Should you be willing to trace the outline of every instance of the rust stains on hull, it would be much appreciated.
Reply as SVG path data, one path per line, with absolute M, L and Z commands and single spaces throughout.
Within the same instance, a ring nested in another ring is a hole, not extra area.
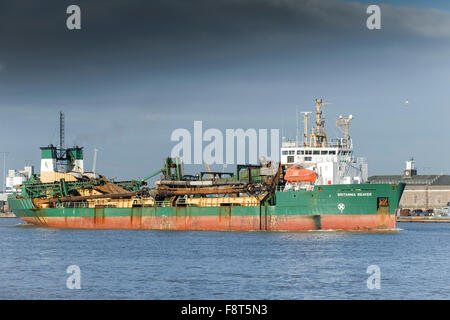
M 104 216 L 99 208 L 94 217 L 23 217 L 22 220 L 39 226 L 59 228 L 106 229 L 132 229 L 155 230 L 193 230 L 216 231 L 298 231 L 321 230 L 342 230 L 365 231 L 392 229 L 396 227 L 396 220 L 394 215 L 353 215 L 349 216 L 343 215 L 268 215 L 260 215 L 237 216 L 229 215 L 226 208 L 217 216 L 143 216 L 139 214 L 139 210 L 135 210 L 131 217 Z

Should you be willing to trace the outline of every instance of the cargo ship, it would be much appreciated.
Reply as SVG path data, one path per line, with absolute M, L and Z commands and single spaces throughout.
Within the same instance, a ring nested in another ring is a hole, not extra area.
M 367 184 L 367 164 L 353 157 L 353 146 L 348 133 L 349 122 L 353 117 L 337 119 L 337 125 L 345 127 L 345 137 L 328 142 L 321 107 L 324 103 L 316 98 L 316 118 L 315 124 L 308 133 L 308 113 L 305 113 L 305 132 L 302 141 L 283 141 L 281 149 L 281 162 L 266 161 L 263 157 L 258 165 L 236 165 L 235 172 L 216 172 L 209 170 L 193 175 L 184 175 L 182 161 L 178 158 L 166 158 L 162 168 L 142 179 L 126 181 L 114 181 L 96 173 L 83 171 L 83 148 L 77 146 L 65 149 L 62 140 L 59 148 L 52 145 L 41 148 L 41 172 L 19 187 L 20 192 L 8 197 L 8 205 L 17 217 L 24 221 L 38 226 L 58 228 L 115 229 L 186 230 L 241 231 L 296 231 L 329 230 L 367 231 L 390 230 L 396 228 L 396 212 L 405 184 Z M 160 176 L 153 187 L 148 187 L 147 180 Z

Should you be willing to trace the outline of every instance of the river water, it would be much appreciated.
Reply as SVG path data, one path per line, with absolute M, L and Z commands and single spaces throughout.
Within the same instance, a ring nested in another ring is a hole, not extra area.
M 398 231 L 386 233 L 309 232 L 284 233 L 258 232 L 222 232 L 103 230 L 79 230 L 40 228 L 23 225 L 19 219 L 0 219 L 0 299 L 450 299 L 450 223 L 398 223 Z M 73 283 L 79 283 L 82 289 L 68 289 L 67 278 L 79 275 Z M 66 269 L 74 264 L 80 272 L 68 273 Z M 367 273 L 368 266 L 372 266 L 380 273 Z

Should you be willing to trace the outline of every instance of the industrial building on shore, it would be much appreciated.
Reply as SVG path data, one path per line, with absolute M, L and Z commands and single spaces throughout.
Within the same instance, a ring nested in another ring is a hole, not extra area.
M 429 175 L 418 175 L 413 159 L 406 162 L 406 167 L 402 175 L 392 175 L 372 176 L 367 180 L 372 183 L 398 183 L 402 182 L 406 184 L 406 187 L 404 191 L 399 205 L 401 209 L 408 209 L 413 210 L 418 209 L 427 210 L 431 209 L 436 210 L 448 206 L 450 199 L 450 175 L 441 174 Z
M 8 174 L 5 179 L 4 184 L 5 182 L 2 192 L 0 192 L 0 212 L 4 213 L 8 211 L 7 204 L 7 196 L 18 191 L 16 188 L 18 186 L 29 180 L 34 173 L 34 166 L 25 166 L 23 170 L 19 170 L 17 171 L 13 169 L 8 170 Z

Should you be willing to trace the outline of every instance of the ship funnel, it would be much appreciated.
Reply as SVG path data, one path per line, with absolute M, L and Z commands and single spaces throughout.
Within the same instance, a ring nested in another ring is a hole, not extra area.
M 56 171 L 57 153 L 57 148 L 51 144 L 49 146 L 45 147 L 41 147 L 41 165 L 40 172 L 52 172 Z
M 67 166 L 66 170 L 69 172 L 73 171 L 74 172 L 78 172 L 83 173 L 84 169 L 83 151 L 83 147 L 74 146 L 74 147 L 67 149 L 66 152 L 68 163 L 67 161 Z

